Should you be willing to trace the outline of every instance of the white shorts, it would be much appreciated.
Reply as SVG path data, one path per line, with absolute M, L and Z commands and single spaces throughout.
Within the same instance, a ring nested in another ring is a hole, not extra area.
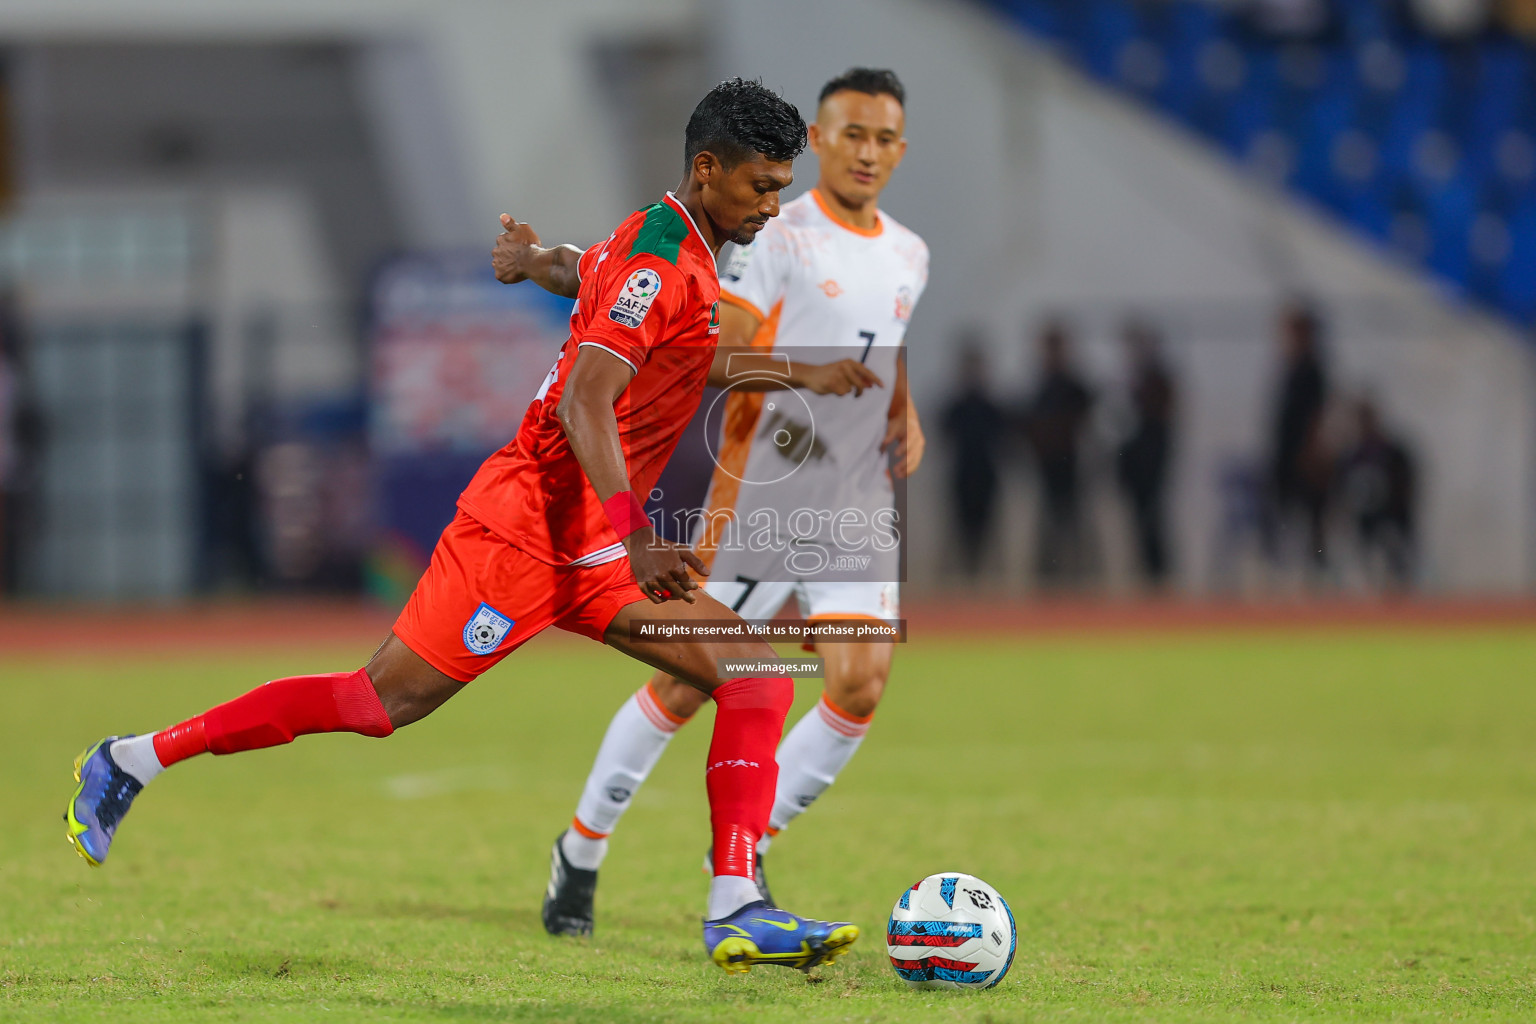
M 730 607 L 743 618 L 751 620 L 772 619 L 790 597 L 795 597 L 802 617 L 808 620 L 819 617 L 859 616 L 887 620 L 899 619 L 899 585 L 894 582 L 755 581 L 740 579 L 732 580 L 711 578 L 704 586 L 705 592 Z
M 721 547 L 713 553 L 710 575 L 703 589 L 747 620 L 772 620 L 787 601 L 793 596 L 804 619 L 845 616 L 893 620 L 900 618 L 899 591 L 899 553 L 895 551 L 865 551 L 857 559 L 845 558 L 849 565 L 837 565 L 838 552 L 824 552 L 814 571 L 796 572 L 783 552 Z

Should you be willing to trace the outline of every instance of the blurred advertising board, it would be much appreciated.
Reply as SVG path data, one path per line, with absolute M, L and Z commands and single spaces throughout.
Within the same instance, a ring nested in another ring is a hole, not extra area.
M 550 295 L 532 284 L 507 286 L 495 281 L 486 252 L 413 253 L 392 260 L 377 275 L 371 297 L 369 442 L 374 462 L 380 544 L 373 560 L 372 586 L 382 597 L 403 599 L 424 567 L 441 529 L 451 520 L 458 495 L 485 457 L 511 440 L 567 335 L 571 301 Z

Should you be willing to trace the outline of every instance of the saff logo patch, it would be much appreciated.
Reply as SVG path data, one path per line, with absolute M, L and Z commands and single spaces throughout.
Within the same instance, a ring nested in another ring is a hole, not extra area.
M 483 655 L 493 652 L 502 642 L 514 624 L 514 621 L 502 615 L 483 601 L 464 627 L 463 640 L 465 646 L 472 654 Z
M 659 291 L 661 282 L 659 276 L 653 271 L 649 269 L 641 269 L 632 274 L 625 285 L 625 293 L 639 300 L 651 299 Z
M 711 314 L 707 333 L 710 335 L 718 335 L 720 330 L 720 320 L 719 303 L 717 300 L 711 308 Z
M 662 286 L 660 275 L 652 269 L 641 268 L 630 275 L 610 310 L 609 319 L 629 328 L 638 328 L 643 321 Z

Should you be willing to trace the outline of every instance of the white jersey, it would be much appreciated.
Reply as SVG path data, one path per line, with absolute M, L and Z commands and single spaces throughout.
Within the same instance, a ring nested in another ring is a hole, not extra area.
M 885 384 L 857 396 L 816 395 L 802 389 L 761 392 L 725 391 L 711 416 L 710 426 L 720 425 L 715 471 L 706 505 L 712 517 L 699 537 L 701 554 L 712 558 L 716 542 L 729 546 L 716 520 L 723 512 L 736 520 L 738 545 L 760 524 L 773 523 L 778 545 L 814 543 L 836 551 L 871 549 L 858 543 L 861 529 L 893 537 L 893 489 L 882 445 L 907 324 L 928 280 L 928 248 L 921 238 L 881 211 L 875 229 L 860 229 L 837 219 L 814 189 L 786 205 L 749 246 L 734 248 L 721 258 L 722 301 L 748 309 L 763 321 L 752 347 L 786 351 L 794 360 L 822 364 L 846 357 L 862 360 Z M 895 580 L 894 555 L 875 563 L 883 571 L 835 577 Z M 779 579 L 816 577 L 814 572 L 781 569 Z M 754 557 L 754 572 L 772 572 L 762 557 Z M 798 510 L 811 510 L 793 523 L 789 520 Z

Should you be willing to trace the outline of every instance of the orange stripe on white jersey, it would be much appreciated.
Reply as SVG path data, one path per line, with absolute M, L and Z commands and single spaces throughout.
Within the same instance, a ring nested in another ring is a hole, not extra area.
M 872 228 L 863 228 L 853 224 L 848 221 L 832 209 L 818 189 L 812 188 L 809 193 L 825 216 L 840 227 L 860 236 L 872 238 L 881 236 L 884 231 L 884 222 L 877 211 L 876 218 L 876 225 Z
M 769 318 L 754 304 L 746 299 L 729 292 L 722 288 L 721 295 L 721 301 L 741 308 L 754 315 L 761 324 Z
M 873 714 L 862 716 L 856 716 L 838 707 L 824 692 L 817 706 L 817 711 L 824 722 L 835 731 L 847 737 L 862 737 L 867 733 Z
M 705 565 L 711 567 L 726 523 L 733 519 L 740 486 L 763 403 L 763 393 L 734 391 L 727 397 L 719 452 L 708 492 L 708 502 L 695 551 Z M 783 305 L 782 301 L 775 305 L 750 342 L 750 348 L 772 350 Z

